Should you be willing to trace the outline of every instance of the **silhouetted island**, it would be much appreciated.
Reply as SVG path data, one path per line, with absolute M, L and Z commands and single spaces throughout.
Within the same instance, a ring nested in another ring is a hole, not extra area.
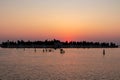
M 117 46 L 116 44 L 112 42 L 111 43 L 101 42 L 103 43 L 97 42 L 88 42 L 84 41 L 78 42 L 80 41 L 75 42 L 77 41 L 73 41 L 67 42 L 69 41 L 63 42 L 62 42 L 59 40 L 53 39 L 55 40 L 51 40 L 39 41 L 25 41 L 21 40 L 15 41 L 9 41 L 9 40 L 5 42 L 1 42 L 3 43 L 0 45 L 2 48 L 56 48 L 54 49 L 59 48 L 118 48 L 118 44 Z

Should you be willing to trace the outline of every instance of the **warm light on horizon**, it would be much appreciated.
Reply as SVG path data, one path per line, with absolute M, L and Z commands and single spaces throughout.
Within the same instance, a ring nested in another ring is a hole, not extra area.
M 36 40 L 55 39 L 53 38 L 59 39 L 65 41 L 77 40 L 98 41 L 113 41 L 118 42 L 120 41 L 119 37 L 120 31 L 120 5 L 120 1 L 116 0 L 68 0 L 43 0 L 45 1 L 37 0 L 21 0 L 17 1 L 9 0 L 0 1 L 0 12 L 1 10 L 0 17 L 0 38 L 1 40 L 5 40 L 9 39 L 14 40 L 22 39 L 27 40 Z

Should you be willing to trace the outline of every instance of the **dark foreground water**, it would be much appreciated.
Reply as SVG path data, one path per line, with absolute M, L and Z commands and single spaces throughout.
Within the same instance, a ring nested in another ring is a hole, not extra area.
M 43 49 L 38 49 L 37 48 L 36 53 L 34 49 L 25 49 L 25 52 L 24 49 L 4 49 L 0 48 L 0 80 L 120 80 L 120 48 L 112 49 L 105 49 L 107 54 L 103 55 L 103 49 L 65 49 L 64 48 L 65 52 L 64 54 L 60 54 L 60 50 L 58 50 L 50 52 L 43 52 Z

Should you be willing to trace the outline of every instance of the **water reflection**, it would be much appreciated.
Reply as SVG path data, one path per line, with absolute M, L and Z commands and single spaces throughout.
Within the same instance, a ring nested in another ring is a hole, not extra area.
M 3 80 L 119 80 L 120 78 L 120 62 L 119 64 L 120 57 L 120 53 L 119 55 L 120 49 L 105 49 L 105 54 L 103 54 L 103 49 L 62 49 L 66 52 L 65 53 L 63 57 L 60 52 L 62 50 L 58 49 L 54 50 L 55 49 L 48 48 L 46 49 L 36 49 L 36 53 L 38 53 L 39 54 L 34 54 L 34 49 L 25 49 L 25 51 L 22 50 L 24 49 L 15 50 L 17 49 L 0 49 L 0 79 Z M 112 53 L 108 55 L 107 54 L 107 58 L 104 59 L 100 56 L 102 55 L 106 56 L 106 52 L 107 50 L 107 53 Z M 47 54 L 47 53 L 51 53 L 52 54 Z

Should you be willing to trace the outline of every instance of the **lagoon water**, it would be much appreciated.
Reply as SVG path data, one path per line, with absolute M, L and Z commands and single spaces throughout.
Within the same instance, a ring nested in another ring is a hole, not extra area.
M 91 49 L 81 49 L 83 48 L 77 49 L 65 49 L 64 48 L 65 52 L 64 54 L 60 54 L 60 50 L 54 50 L 51 52 L 43 52 L 43 49 L 36 49 L 36 53 L 34 49 L 4 49 L 0 48 L 0 80 L 120 80 L 120 48 L 109 49 L 105 49 L 106 52 L 104 56 L 103 53 L 103 49 L 99 48 L 100 49 L 95 48 Z

